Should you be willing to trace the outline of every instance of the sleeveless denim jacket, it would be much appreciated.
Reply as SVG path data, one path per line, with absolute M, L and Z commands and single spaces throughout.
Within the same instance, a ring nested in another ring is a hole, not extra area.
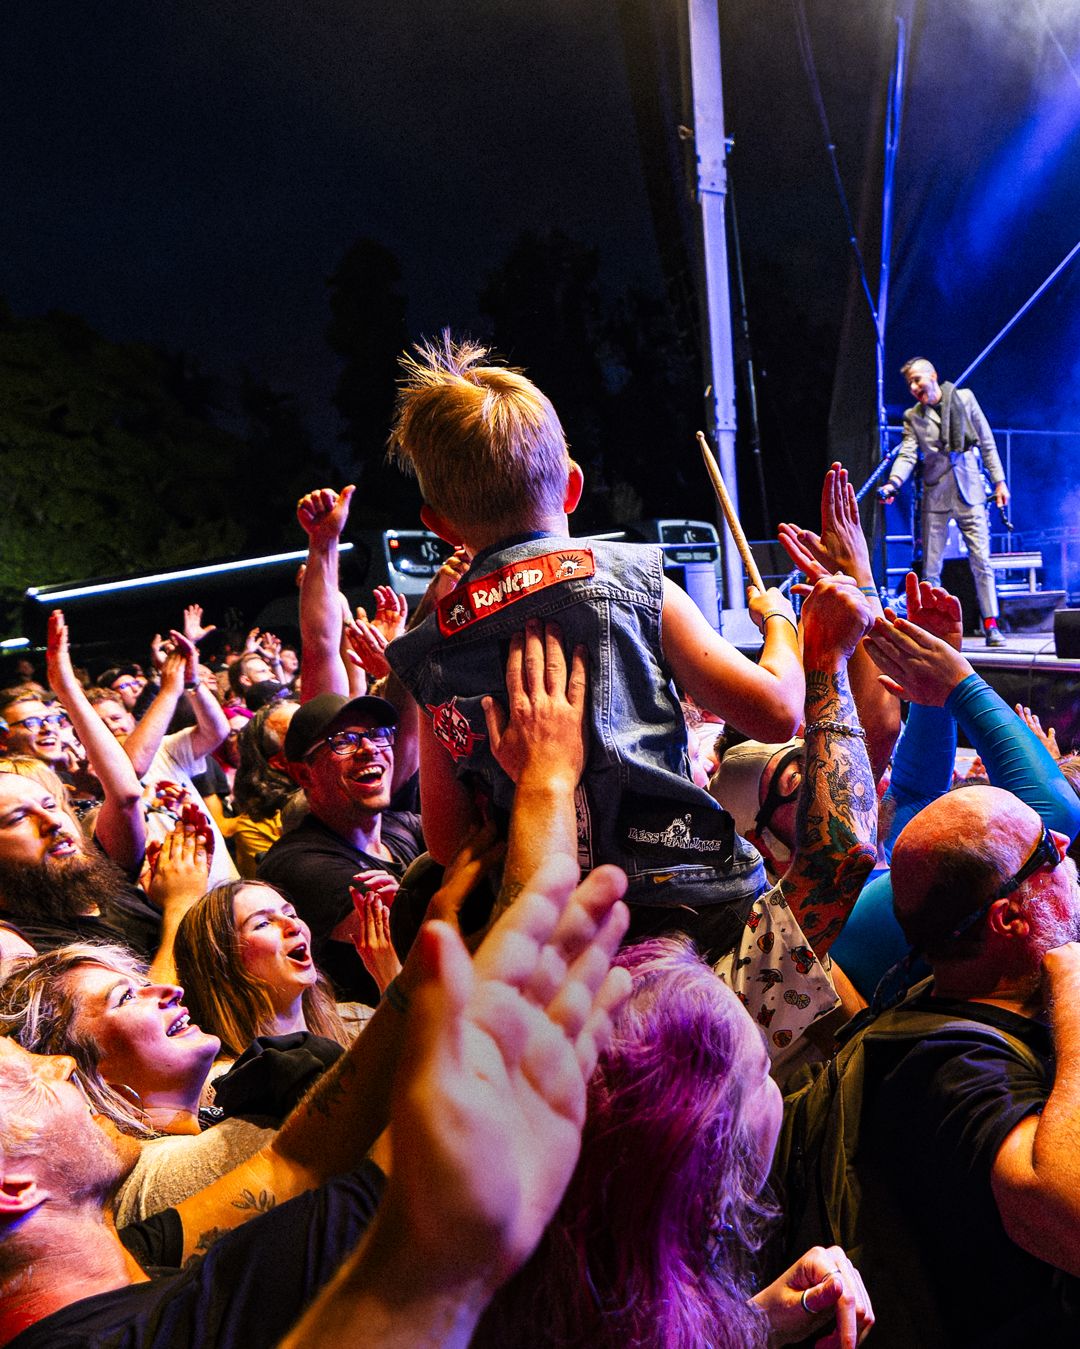
M 584 869 L 611 862 L 627 871 L 629 904 L 705 906 L 755 897 L 765 888 L 764 868 L 756 849 L 735 833 L 731 817 L 691 779 L 684 718 L 661 653 L 662 553 L 658 547 L 533 534 L 477 555 L 461 582 L 424 623 L 392 643 L 387 652 L 392 667 L 432 721 L 436 739 L 455 757 L 455 773 L 490 798 L 498 812 L 509 814 L 515 788 L 490 754 L 481 700 L 487 694 L 505 702 L 505 669 L 510 637 L 531 618 L 560 623 L 567 657 L 578 644 L 588 651 L 589 739 L 587 766 L 576 797 L 580 863 Z

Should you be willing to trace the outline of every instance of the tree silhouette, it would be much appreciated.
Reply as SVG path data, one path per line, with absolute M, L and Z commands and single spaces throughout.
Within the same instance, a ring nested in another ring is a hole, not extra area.
M 327 342 L 343 362 L 333 399 L 344 423 L 342 439 L 349 447 L 353 458 L 352 474 L 359 488 L 351 514 L 357 521 L 385 525 L 391 521 L 409 524 L 417 519 L 420 498 L 413 482 L 385 465 L 385 449 L 392 416 L 399 357 L 410 341 L 406 321 L 406 300 L 400 288 L 402 267 L 393 253 L 375 240 L 361 237 L 348 250 L 327 283 L 330 293 L 331 321 L 326 331 Z
M 281 434 L 280 427 L 254 435 L 252 444 L 218 425 L 232 400 L 226 386 L 202 373 L 191 359 L 145 345 L 111 343 L 78 317 L 56 312 L 41 318 L 18 319 L 0 312 L 0 455 L 5 493 L 5 522 L 0 537 L 0 597 L 7 625 L 14 622 L 19 600 L 28 585 L 178 567 L 233 556 L 266 542 L 267 504 L 255 484 L 263 481 L 281 503 L 280 471 L 286 451 L 301 462 L 307 441 Z M 290 518 L 296 493 L 291 493 L 282 509 Z

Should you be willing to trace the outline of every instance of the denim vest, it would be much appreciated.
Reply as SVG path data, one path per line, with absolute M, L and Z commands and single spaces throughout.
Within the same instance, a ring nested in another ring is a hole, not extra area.
M 765 886 L 764 868 L 756 849 L 735 833 L 731 817 L 691 779 L 684 717 L 661 655 L 662 552 L 652 546 L 532 535 L 478 554 L 462 581 L 426 621 L 391 644 L 387 654 L 394 670 L 432 720 L 435 737 L 454 756 L 456 773 L 508 815 L 515 788 L 491 755 L 481 701 L 486 694 L 505 700 L 505 668 L 510 637 L 524 628 L 527 618 L 558 621 L 568 653 L 581 644 L 587 650 L 590 711 L 588 761 L 576 798 L 580 863 L 583 869 L 614 862 L 628 874 L 630 904 L 699 907 L 753 899 Z

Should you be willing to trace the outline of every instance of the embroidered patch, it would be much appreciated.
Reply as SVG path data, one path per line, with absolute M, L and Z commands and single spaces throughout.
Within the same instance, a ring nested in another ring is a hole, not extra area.
M 509 564 L 492 573 L 461 584 L 440 602 L 438 609 L 438 622 L 441 633 L 446 637 L 463 630 L 486 616 L 496 613 L 523 597 L 564 581 L 589 577 L 595 575 L 595 562 L 591 550 L 570 548 Z
M 474 744 L 486 738 L 483 734 L 474 733 L 466 716 L 456 708 L 457 696 L 440 705 L 425 705 L 432 718 L 432 727 L 435 738 L 450 754 L 455 761 L 471 755 Z
M 731 817 L 723 810 L 685 805 L 674 810 L 662 801 L 625 792 L 620 808 L 617 826 L 622 842 L 631 853 L 663 865 L 705 864 L 723 870 L 730 866 L 734 850 L 734 826 Z

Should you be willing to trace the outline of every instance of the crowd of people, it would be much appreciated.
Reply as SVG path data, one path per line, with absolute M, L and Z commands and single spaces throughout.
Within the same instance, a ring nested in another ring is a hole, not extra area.
M 903 616 L 880 605 L 851 483 L 838 463 L 825 475 L 819 529 L 783 524 L 780 539 L 803 574 L 798 611 L 780 590 L 748 592 L 763 644 L 756 662 L 725 641 L 664 571 L 660 549 L 570 536 L 582 481 L 552 404 L 524 375 L 444 336 L 405 360 L 391 455 L 420 482 L 424 522 L 454 549 L 414 612 L 391 589 L 377 589 L 370 617 L 340 593 L 337 556 L 354 490 L 314 489 L 297 504 L 307 544 L 295 648 L 260 630 L 228 639 L 193 601 L 174 630 L 83 669 L 62 612 L 51 615 L 44 672 L 25 669 L 0 699 L 0 1346 L 524 1346 L 681 1349 L 799 1343 L 977 1346 L 1073 1343 L 1080 1252 L 1074 1069 L 1080 1058 L 1080 888 L 1071 847 L 1080 827 L 1077 766 L 1028 708 L 1008 709 L 962 655 L 960 604 L 942 587 L 908 576 Z M 979 757 L 958 781 L 958 727 Z

